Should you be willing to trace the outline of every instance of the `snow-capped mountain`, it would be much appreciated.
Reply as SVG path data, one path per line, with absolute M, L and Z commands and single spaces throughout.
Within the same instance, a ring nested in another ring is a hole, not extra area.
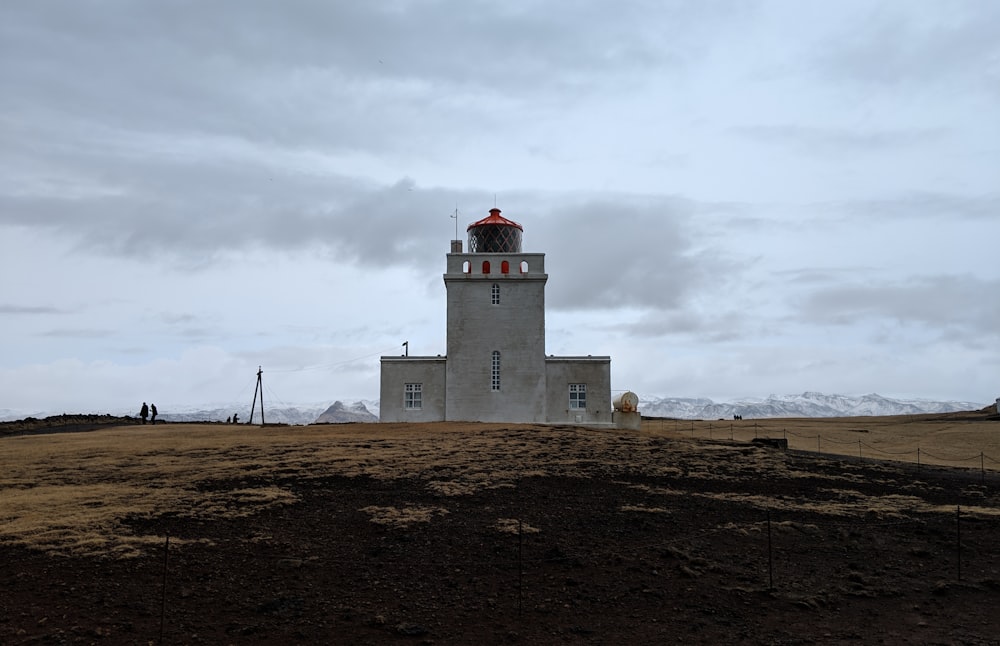
M 363 402 L 356 402 L 347 407 L 341 401 L 337 401 L 315 419 L 315 423 L 341 423 L 360 422 L 369 423 L 378 421 L 378 417 L 369 411 Z
M 983 408 L 984 404 L 969 402 L 914 400 L 902 400 L 889 398 L 874 394 L 858 396 L 828 395 L 816 392 L 805 392 L 797 395 L 771 395 L 763 399 L 747 399 L 723 403 L 719 403 L 703 398 L 675 398 L 669 397 L 640 399 L 639 411 L 646 417 L 666 417 L 684 419 L 728 419 L 735 415 L 741 415 L 746 418 L 815 417 L 883 416 L 977 410 Z
M 265 405 L 264 418 L 267 423 L 279 423 L 295 425 L 306 425 L 319 422 L 321 417 L 337 407 L 343 410 L 345 415 L 354 414 L 357 420 L 340 419 L 335 421 L 378 421 L 378 404 L 369 400 L 362 400 L 346 406 L 339 400 L 332 405 L 324 404 L 301 404 L 277 406 Z M 250 407 L 245 403 L 237 405 L 210 407 L 179 411 L 172 410 L 166 411 L 161 407 L 159 418 L 165 421 L 225 421 L 237 413 L 241 422 L 250 421 Z M 254 422 L 260 422 L 260 410 L 258 406 L 253 415 Z

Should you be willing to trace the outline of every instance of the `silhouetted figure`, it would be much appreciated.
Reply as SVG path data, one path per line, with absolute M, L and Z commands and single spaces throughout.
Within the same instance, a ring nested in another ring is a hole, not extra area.
M 150 407 L 151 418 L 151 422 L 154 426 L 158 412 L 156 407 L 155 404 L 151 404 Z
M 147 402 L 143 402 L 140 411 L 140 415 L 143 424 L 146 424 L 147 418 L 149 413 L 149 409 L 146 403 Z
M 227 417 L 226 423 L 229 424 L 233 423 L 232 422 L 232 418 L 231 417 Z
M 232 418 L 232 423 L 234 424 L 238 424 L 238 414 L 234 413 L 233 417 Z

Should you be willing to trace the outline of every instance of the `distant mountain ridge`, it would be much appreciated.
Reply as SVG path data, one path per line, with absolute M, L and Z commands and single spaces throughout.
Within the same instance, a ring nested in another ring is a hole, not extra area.
M 264 421 L 268 423 L 280 423 L 294 425 L 306 425 L 316 423 L 334 423 L 351 421 L 364 422 L 378 422 L 378 405 L 368 400 L 357 401 L 347 406 L 338 400 L 331 405 L 306 404 L 275 406 L 264 405 Z M 166 422 L 173 421 L 224 421 L 231 418 L 232 414 L 238 414 L 240 423 L 250 421 L 249 409 L 246 404 L 173 412 L 161 412 L 160 419 Z M 260 411 L 258 407 L 253 415 L 253 421 L 260 422 Z M 375 407 L 375 413 L 371 412 L 369 407 Z
M 771 395 L 763 399 L 752 398 L 723 403 L 718 403 L 706 398 L 682 398 L 668 397 L 644 399 L 640 398 L 639 410 L 642 415 L 649 417 L 664 417 L 684 419 L 730 419 L 735 415 L 742 415 L 745 419 L 756 418 L 884 416 L 965 411 L 982 409 L 986 404 L 969 402 L 891 399 L 874 393 L 859 396 L 831 395 L 808 391 L 800 394 L 790 395 Z
M 809 391 L 792 395 L 770 395 L 765 398 L 750 398 L 729 402 L 716 402 L 708 398 L 640 397 L 639 411 L 643 416 L 685 419 L 730 419 L 734 415 L 741 415 L 745 418 L 884 416 L 981 410 L 986 404 L 972 402 L 893 399 L 876 394 L 856 396 L 832 395 Z M 304 425 L 317 423 L 378 422 L 380 407 L 379 400 L 360 400 L 348 405 L 337 399 L 333 404 L 303 404 L 274 406 L 265 403 L 265 422 Z M 225 421 L 238 413 L 240 422 L 250 421 L 249 407 L 245 402 L 240 404 L 219 404 L 181 409 L 161 405 L 158 418 L 164 422 Z M 12 409 L 0 409 L 0 421 L 20 420 L 29 417 L 43 418 L 66 411 L 20 411 Z M 136 417 L 138 412 L 130 410 L 80 411 L 84 413 L 109 414 Z M 259 424 L 260 414 L 259 407 L 252 418 Z

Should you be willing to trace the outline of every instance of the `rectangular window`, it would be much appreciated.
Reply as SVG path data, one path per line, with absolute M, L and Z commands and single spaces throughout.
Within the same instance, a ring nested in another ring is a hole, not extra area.
M 569 384 L 569 409 L 576 410 L 586 409 L 586 384 Z
M 418 410 L 422 409 L 422 383 L 405 383 L 404 405 L 404 409 L 411 410 Z
M 500 288 L 498 284 L 494 282 L 491 289 L 491 303 L 494 305 L 498 305 L 500 302 Z
M 491 374 L 491 391 L 500 391 L 500 351 L 492 351 Z

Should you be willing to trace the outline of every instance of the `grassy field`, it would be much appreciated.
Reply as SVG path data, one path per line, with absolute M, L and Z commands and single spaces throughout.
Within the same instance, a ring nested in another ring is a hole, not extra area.
M 786 438 L 790 449 L 864 458 L 896 460 L 915 463 L 1000 470 L 1000 420 L 992 419 L 980 412 L 881 417 L 818 418 L 790 418 L 732 421 L 643 420 L 643 433 L 668 437 L 691 437 L 749 441 L 756 437 Z
M 15 436 L 0 439 L 0 542 L 58 554 L 127 557 L 138 555 L 164 537 L 132 533 L 124 521 L 172 514 L 206 520 L 244 516 L 297 500 L 281 481 L 329 476 L 366 476 L 377 479 L 419 478 L 441 496 L 461 495 L 487 488 L 508 487 L 521 478 L 537 475 L 575 476 L 596 465 L 623 466 L 657 475 L 679 468 L 656 453 L 664 441 L 675 451 L 684 451 L 684 469 L 711 473 L 713 452 L 740 450 L 755 437 L 787 437 L 790 448 L 843 455 L 845 460 L 868 459 L 917 460 L 919 448 L 921 463 L 1000 471 L 1000 422 L 986 420 L 982 413 L 942 415 L 879 418 L 748 420 L 742 422 L 646 420 L 641 432 L 523 425 L 450 423 L 436 424 L 355 424 L 300 427 L 169 424 L 110 428 L 88 432 Z M 419 522 L 448 511 L 442 508 L 371 509 L 372 523 Z M 767 450 L 748 452 L 747 461 L 762 472 L 783 467 Z

